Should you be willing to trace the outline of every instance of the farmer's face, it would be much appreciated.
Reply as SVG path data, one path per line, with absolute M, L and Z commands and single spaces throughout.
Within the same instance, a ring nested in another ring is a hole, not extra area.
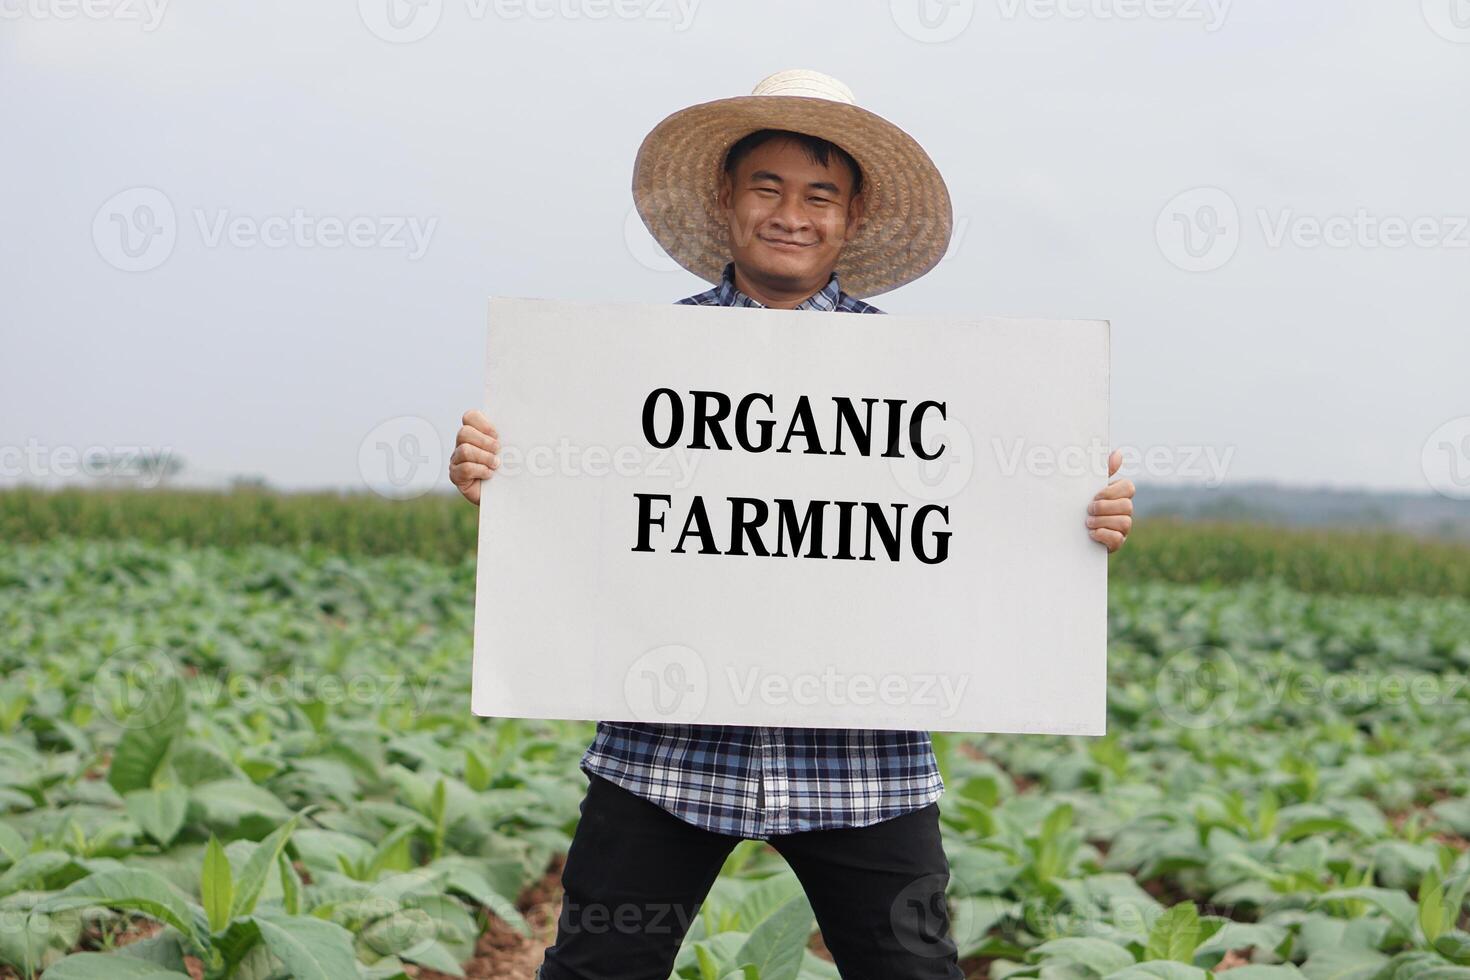
M 832 153 L 827 167 L 812 162 L 798 143 L 777 137 L 761 145 L 740 161 L 732 178 L 728 173 L 722 180 L 718 201 L 728 223 L 733 262 L 749 281 L 781 291 L 817 290 L 825 285 L 848 238 L 855 234 L 862 215 L 862 197 L 852 197 L 853 175 L 845 163 Z

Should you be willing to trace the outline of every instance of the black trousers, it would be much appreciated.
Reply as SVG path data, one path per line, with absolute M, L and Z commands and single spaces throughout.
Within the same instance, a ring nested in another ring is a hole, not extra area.
M 540 980 L 667 980 L 682 941 L 730 851 L 742 839 L 700 829 L 607 780 L 592 775 L 563 873 L 564 894 L 555 943 L 546 950 Z M 943 894 L 950 876 L 940 837 L 937 803 L 868 827 L 812 831 L 772 837 L 770 843 L 789 863 L 806 892 L 825 942 L 844 980 L 957 980 L 961 978 Z

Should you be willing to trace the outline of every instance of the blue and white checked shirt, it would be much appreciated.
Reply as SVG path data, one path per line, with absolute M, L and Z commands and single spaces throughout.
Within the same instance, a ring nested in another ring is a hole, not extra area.
M 933 803 L 944 791 L 928 732 L 906 731 L 658 724 L 598 722 L 595 739 L 581 759 L 581 769 L 610 780 L 689 823 L 718 833 L 754 839 L 811 830 L 865 826 L 895 817 Z M 884 311 L 843 293 L 835 272 L 825 287 L 794 309 L 876 314 Z M 731 262 L 717 287 L 677 302 L 684 305 L 762 307 L 735 287 Z

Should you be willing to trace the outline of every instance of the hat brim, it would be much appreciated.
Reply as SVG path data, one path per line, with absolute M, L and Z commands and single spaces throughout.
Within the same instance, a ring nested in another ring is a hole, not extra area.
M 725 155 L 735 142 L 757 129 L 782 129 L 816 136 L 838 144 L 857 161 L 863 172 L 864 221 L 841 251 L 836 268 L 844 291 L 859 298 L 884 293 L 923 275 L 937 264 L 949 246 L 953 219 L 949 192 L 936 166 L 918 142 L 894 124 L 859 106 L 820 98 L 793 96 L 742 96 L 699 104 L 671 114 L 644 138 L 635 161 L 632 188 L 636 209 L 655 240 L 684 268 L 708 282 L 717 283 L 731 257 L 727 222 L 718 207 L 717 196 Z

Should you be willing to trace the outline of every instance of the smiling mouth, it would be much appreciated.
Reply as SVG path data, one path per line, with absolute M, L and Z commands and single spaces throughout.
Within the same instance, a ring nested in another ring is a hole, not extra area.
M 809 247 L 809 244 L 767 239 L 762 238 L 761 241 L 768 246 L 779 250 L 788 251 L 794 251 Z

